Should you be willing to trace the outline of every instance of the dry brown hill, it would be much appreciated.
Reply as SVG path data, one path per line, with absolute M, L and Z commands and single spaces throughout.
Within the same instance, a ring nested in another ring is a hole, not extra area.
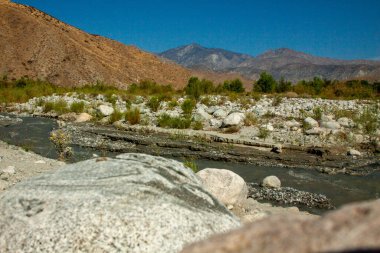
M 5 74 L 12 78 L 18 78 L 24 76 L 43 79 L 59 85 L 72 86 L 102 81 L 120 86 L 145 79 L 150 79 L 163 84 L 172 84 L 176 87 L 183 87 L 192 74 L 190 71 L 173 63 L 161 61 L 157 56 L 140 50 L 133 46 L 127 46 L 119 42 L 95 35 L 91 35 L 64 23 L 32 7 L 13 3 L 4 0 L 0 0 L 0 75 Z

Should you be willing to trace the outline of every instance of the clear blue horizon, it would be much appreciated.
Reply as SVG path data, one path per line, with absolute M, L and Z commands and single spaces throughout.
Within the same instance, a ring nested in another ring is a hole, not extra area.
M 93 34 L 98 34 L 121 42 L 130 45 L 134 45 L 146 51 L 158 53 L 179 46 L 196 43 L 206 47 L 219 48 L 255 56 L 268 50 L 284 47 L 318 56 L 345 59 L 380 59 L 380 1 L 374 0 L 321 0 L 309 1 L 295 0 L 273 1 L 237 0 L 233 1 L 219 0 L 166 1 L 152 0 L 141 1 L 135 0 L 114 0 L 111 5 L 108 1 L 92 0 L 75 1 L 71 0 L 61 1 L 35 0 L 15 0 L 15 2 L 33 6 L 45 12 L 66 23 Z

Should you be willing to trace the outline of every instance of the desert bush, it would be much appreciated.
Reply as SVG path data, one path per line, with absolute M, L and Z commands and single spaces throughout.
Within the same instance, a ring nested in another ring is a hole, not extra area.
M 178 106 L 179 106 L 179 104 L 177 100 L 176 99 L 172 99 L 172 100 L 168 102 L 168 107 L 169 109 L 173 109 Z
M 56 113 L 61 114 L 67 113 L 69 111 L 67 102 L 65 100 L 61 99 L 59 100 L 55 102 L 54 101 L 54 105 L 53 109 Z
M 112 114 L 110 115 L 109 119 L 109 123 L 111 124 L 115 122 L 119 121 L 123 118 L 124 114 L 115 108 L 114 109 L 114 110 Z
M 125 114 L 125 120 L 129 122 L 132 125 L 139 124 L 141 119 L 141 117 L 140 110 L 137 108 L 133 108 L 135 109 L 129 109 Z
M 187 115 L 191 115 L 192 112 L 195 107 L 196 104 L 194 100 L 190 99 L 187 99 L 182 103 L 181 108 L 182 109 L 184 114 Z
M 157 112 L 160 106 L 161 101 L 158 96 L 152 96 L 148 102 L 147 105 L 153 112 Z
M 165 113 L 159 116 L 157 120 L 157 125 L 160 127 L 167 128 L 182 129 L 186 129 L 190 127 L 191 123 L 191 118 L 187 117 L 172 117 L 169 115 Z
M 52 132 L 50 135 L 50 140 L 52 141 L 56 148 L 59 158 L 59 160 L 63 161 L 68 159 L 71 155 L 72 157 L 73 152 L 69 144 L 71 140 L 71 138 L 68 134 L 61 130 L 59 130 Z
M 277 106 L 281 104 L 282 100 L 282 97 L 277 95 L 278 96 L 274 96 L 273 99 L 272 104 L 273 106 Z
M 379 110 L 376 105 L 372 107 L 366 108 L 363 112 L 354 118 L 354 122 L 363 126 L 363 130 L 365 133 L 370 135 L 374 133 L 378 129 L 379 125 L 380 116 L 379 114 Z
M 53 111 L 54 107 L 54 103 L 52 102 L 45 102 L 43 109 L 43 112 L 46 113 L 52 111 Z
M 321 108 L 319 107 L 315 107 L 313 110 L 313 118 L 316 120 L 321 120 L 321 119 L 323 112 Z
M 83 112 L 85 107 L 85 103 L 82 101 L 80 102 L 73 102 L 70 106 L 70 111 L 73 112 L 77 113 L 81 113 Z
M 194 121 L 192 124 L 192 129 L 195 130 L 202 130 L 203 128 L 203 123 L 200 121 Z
M 252 112 L 249 112 L 245 114 L 244 123 L 245 126 L 249 126 L 256 125 L 258 121 L 256 117 Z
M 258 137 L 265 140 L 268 136 L 269 136 L 270 132 L 267 128 L 263 127 L 261 127 L 260 126 L 259 131 Z
M 268 93 L 272 93 L 275 89 L 277 85 L 276 80 L 269 74 L 265 72 L 260 73 L 260 77 L 255 84 L 253 88 L 254 91 L 259 92 Z

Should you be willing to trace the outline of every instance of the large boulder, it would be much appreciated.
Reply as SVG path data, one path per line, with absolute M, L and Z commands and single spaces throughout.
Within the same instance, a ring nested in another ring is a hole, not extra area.
M 211 239 L 188 246 L 182 253 L 243 253 L 247 252 L 254 253 L 280 252 L 285 253 L 296 252 L 300 253 L 319 252 L 379 252 L 380 248 L 380 199 L 372 202 L 349 205 L 328 214 L 320 218 L 313 216 L 298 215 L 276 216 L 271 216 L 255 222 L 248 225 L 243 228 L 221 235 L 215 236 Z
M 245 117 L 244 113 L 235 112 L 230 114 L 223 120 L 223 125 L 221 126 L 225 127 L 236 126 L 242 124 L 243 121 Z
M 90 121 L 93 117 L 90 114 L 86 113 L 80 113 L 76 118 L 76 122 L 78 122 L 78 123 Z
M 201 180 L 204 187 L 220 201 L 226 205 L 233 205 L 238 204 L 247 199 L 248 194 L 248 190 L 245 180 L 235 173 L 229 170 L 221 169 L 209 168 L 199 171 L 197 174 Z
M 207 191 L 202 188 L 201 182 L 193 172 L 178 162 L 168 159 L 139 154 L 123 154 L 114 159 L 106 158 L 99 158 L 69 165 L 55 171 L 47 173 L 16 185 L 12 188 L 0 195 L 0 252 L 178 252 L 184 245 L 207 237 L 214 233 L 226 231 L 240 225 L 239 221 Z

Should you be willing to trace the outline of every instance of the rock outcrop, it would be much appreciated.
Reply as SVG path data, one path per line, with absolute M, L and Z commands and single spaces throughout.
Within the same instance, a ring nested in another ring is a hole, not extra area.
M 310 252 L 379 252 L 380 248 L 380 199 L 376 201 L 345 206 L 339 210 L 332 212 L 320 218 L 312 216 L 289 215 L 285 216 L 275 216 L 269 217 L 248 225 L 238 230 L 225 234 L 216 236 L 209 240 L 192 245 L 183 250 L 182 253 L 239 253 L 248 252 L 253 253 L 280 252 L 284 253 L 291 252 L 303 253 Z
M 160 157 L 138 154 L 123 154 L 114 159 L 106 158 L 99 158 L 66 166 L 51 173 L 47 173 L 16 185 L 12 188 L 0 195 L 0 252 L 178 252 L 184 245 L 207 237 L 214 233 L 226 231 L 239 225 L 237 218 L 230 213 L 209 193 L 202 188 L 200 180 L 188 169 L 178 162 Z

